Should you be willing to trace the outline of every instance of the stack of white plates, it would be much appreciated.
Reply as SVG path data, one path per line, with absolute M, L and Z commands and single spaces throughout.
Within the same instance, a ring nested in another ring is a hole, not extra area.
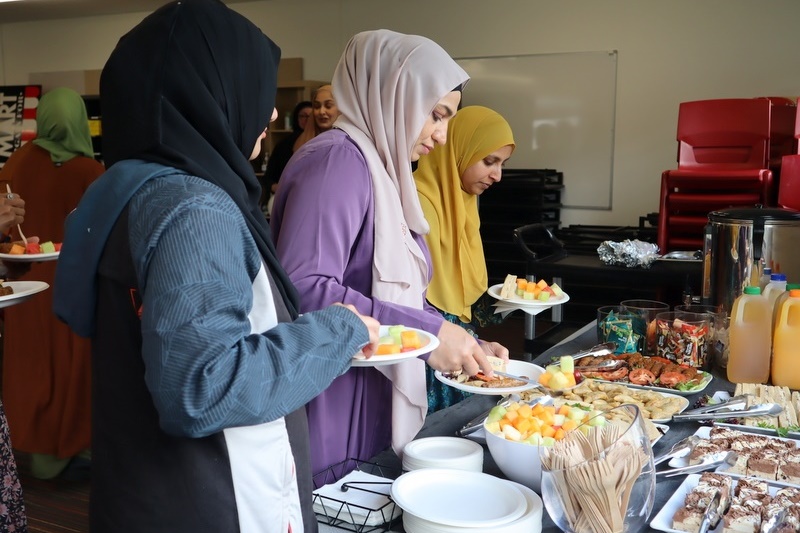
M 402 467 L 405 472 L 425 468 L 441 468 L 481 472 L 483 467 L 483 447 L 477 443 L 463 438 L 453 437 L 430 437 L 412 441 L 406 445 L 403 451 Z
M 522 485 L 486 474 L 466 471 L 438 469 L 423 469 L 403 474 L 392 484 L 391 497 L 403 511 L 403 525 L 406 533 L 541 533 L 543 509 L 542 499 L 533 491 Z

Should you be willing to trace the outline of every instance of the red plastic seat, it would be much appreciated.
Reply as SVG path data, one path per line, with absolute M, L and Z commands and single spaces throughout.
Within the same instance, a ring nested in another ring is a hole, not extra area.
M 784 156 L 782 164 L 782 177 L 778 194 L 778 206 L 788 208 L 800 211 L 800 155 L 794 154 L 795 155 Z
M 664 171 L 662 175 L 658 231 L 658 244 L 662 254 L 670 251 L 702 248 L 704 226 L 710 211 L 737 206 L 748 206 L 757 204 L 774 205 L 776 196 L 772 172 L 769 167 L 770 121 L 773 105 L 768 98 L 743 98 L 694 101 L 680 103 L 677 132 L 678 148 L 678 169 Z

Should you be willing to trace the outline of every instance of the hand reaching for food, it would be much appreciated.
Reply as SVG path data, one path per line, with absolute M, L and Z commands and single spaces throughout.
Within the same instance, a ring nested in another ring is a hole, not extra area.
M 444 373 L 464 372 L 471 376 L 481 372 L 490 378 L 493 374 L 492 366 L 479 342 L 463 328 L 450 322 L 444 321 L 437 335 L 440 342 L 439 347 L 432 352 L 427 362 L 431 367 Z

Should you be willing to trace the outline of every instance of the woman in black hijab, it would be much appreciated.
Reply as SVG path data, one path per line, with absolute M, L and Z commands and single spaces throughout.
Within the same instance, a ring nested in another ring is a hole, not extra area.
M 103 149 L 109 169 L 87 192 L 69 219 L 55 283 L 54 311 L 78 333 L 93 338 L 93 444 L 91 524 L 94 531 L 226 531 L 317 531 L 311 506 L 307 427 L 302 406 L 349 367 L 351 356 L 366 344 L 368 353 L 377 339 L 378 323 L 342 305 L 297 317 L 297 294 L 277 260 L 268 227 L 257 205 L 261 188 L 248 160 L 256 157 L 274 106 L 279 49 L 255 26 L 217 0 L 184 0 L 168 4 L 149 16 L 120 40 L 102 72 Z

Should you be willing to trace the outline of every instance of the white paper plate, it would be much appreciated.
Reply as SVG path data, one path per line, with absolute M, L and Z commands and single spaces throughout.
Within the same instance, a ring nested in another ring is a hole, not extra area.
M 0 260 L 7 262 L 35 262 L 54 261 L 58 259 L 60 252 L 56 252 L 35 254 L 14 254 L 0 253 Z
M 766 482 L 774 486 L 800 488 L 800 484 L 791 483 L 784 481 L 764 478 L 753 476 L 749 476 Z M 689 465 L 689 460 L 688 455 L 680 457 L 672 458 L 667 465 L 673 468 L 685 467 Z M 747 476 L 727 471 L 730 465 L 724 464 L 715 469 L 714 472 L 724 474 L 736 479 L 742 478 Z M 712 428 L 709 426 L 702 426 L 693 434 L 703 439 L 708 439 Z M 767 438 L 784 441 L 793 441 L 793 439 L 770 436 L 764 435 Z M 738 429 L 734 427 L 733 429 Z
M 408 533 L 541 533 L 544 508 L 541 497 L 531 489 L 523 485 L 509 481 L 519 489 L 526 499 L 527 505 L 525 513 L 519 518 L 506 524 L 484 528 L 467 528 L 438 524 L 421 518 L 407 512 L 403 512 L 403 522 L 404 530 Z
M 34 295 L 49 288 L 49 284 L 39 281 L 18 281 L 14 282 L 4 282 L 3 285 L 11 287 L 15 293 L 4 296 L 0 296 L 0 308 L 2 308 L 18 304 L 28 300 Z
M 454 468 L 464 470 L 482 471 L 483 461 L 483 448 L 475 442 L 463 438 L 442 436 L 425 438 L 414 440 L 407 444 L 403 451 L 403 469 L 408 471 L 420 468 Z
M 537 307 L 546 308 L 565 303 L 570 299 L 569 295 L 565 293 L 560 297 L 551 297 L 548 301 L 528 300 L 519 297 L 505 298 L 501 298 L 502 283 L 489 287 L 488 292 L 490 296 L 500 301 L 526 307 Z
M 521 490 L 515 484 L 487 474 L 469 471 L 440 469 L 420 469 L 402 475 L 392 484 L 391 497 L 403 510 L 417 517 L 442 525 L 471 528 L 489 528 L 509 523 L 521 517 L 526 511 L 528 506 L 527 501 Z
M 686 478 L 649 524 L 654 529 L 670 533 L 684 533 L 683 531 L 672 528 L 672 520 L 674 515 L 684 504 L 686 496 L 699 482 L 701 474 L 690 474 Z M 721 519 L 717 528 L 708 530 L 712 532 L 723 532 L 723 523 Z M 768 488 L 770 495 L 774 496 L 779 489 L 771 485 Z
M 434 375 L 440 382 L 463 391 L 484 395 L 502 395 L 524 391 L 539 387 L 536 385 L 527 383 L 517 387 L 490 388 L 471 386 L 443 376 L 440 371 L 436 371 Z M 535 381 L 546 370 L 540 366 L 527 362 L 515 360 L 510 360 L 507 365 L 507 372 L 514 375 L 527 377 Z
M 351 366 L 356 367 L 373 367 L 394 364 L 408 359 L 412 359 L 430 352 L 437 348 L 440 342 L 437 337 L 420 329 L 405 327 L 405 330 L 416 331 L 421 341 L 422 347 L 416 350 L 406 352 L 402 352 L 398 354 L 374 355 L 367 360 L 363 355 L 359 354 L 353 357 Z M 389 326 L 380 326 L 380 336 L 388 336 Z

